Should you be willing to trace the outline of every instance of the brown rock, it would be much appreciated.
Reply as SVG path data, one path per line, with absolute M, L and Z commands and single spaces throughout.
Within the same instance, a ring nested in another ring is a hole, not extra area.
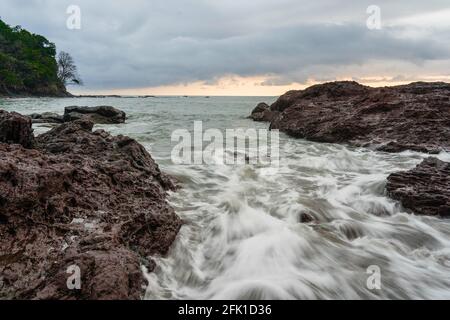
M 64 122 L 63 116 L 56 113 L 50 112 L 45 112 L 41 114 L 37 113 L 30 114 L 29 116 L 32 120 L 33 123 L 55 123 L 59 124 Z
M 300 215 L 299 219 L 301 223 L 305 223 L 307 224 L 315 221 L 315 218 L 310 214 L 305 212 L 301 212 L 303 213 L 300 213 Z
M 151 271 L 154 266 L 150 256 L 167 253 L 181 225 L 180 220 L 166 201 L 166 191 L 174 186 L 170 178 L 162 173 L 155 162 L 143 147 L 133 139 L 123 136 L 114 137 L 102 130 L 92 131 L 93 123 L 85 120 L 66 123 L 36 138 L 36 149 L 26 149 L 19 145 L 0 144 L 0 298 L 41 299 L 140 299 L 145 281 L 140 265 L 145 265 Z M 66 283 L 69 276 L 66 269 L 74 264 L 81 269 L 81 290 L 69 290 Z
M 269 105 L 265 103 L 259 103 L 252 112 L 250 118 L 254 120 L 255 121 L 262 121 L 266 122 L 267 121 L 271 121 L 273 117 L 273 113 L 270 109 Z
M 391 174 L 388 178 L 386 189 L 388 193 L 392 198 L 400 201 L 404 207 L 409 209 L 418 214 L 450 217 L 450 164 L 435 158 L 431 157 L 426 159 L 413 170 Z
M 31 148 L 34 142 L 31 118 L 24 116 L 14 112 L 10 113 L 0 109 L 0 143 L 6 143 L 19 144 L 26 148 Z
M 419 82 L 401 86 L 378 88 L 373 88 L 361 85 L 355 82 L 343 81 L 312 86 L 304 90 L 294 91 L 289 91 L 269 107 L 272 113 L 271 128 L 280 130 L 294 137 L 308 139 L 313 141 L 335 143 L 347 143 L 358 146 L 369 146 L 381 151 L 396 152 L 407 150 L 435 153 L 441 150 L 450 150 L 450 84 L 442 83 L 429 83 Z
M 84 107 L 75 106 L 65 107 L 64 117 L 63 115 L 64 122 L 68 122 L 82 119 L 89 120 L 95 123 L 102 124 L 117 124 L 124 123 L 126 119 L 126 115 L 125 112 L 110 106 Z

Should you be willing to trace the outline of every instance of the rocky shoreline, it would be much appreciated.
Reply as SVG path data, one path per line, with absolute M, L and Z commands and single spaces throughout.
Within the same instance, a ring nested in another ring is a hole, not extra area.
M 137 141 L 125 136 L 113 136 L 103 130 L 93 130 L 94 123 L 123 123 L 126 119 L 125 112 L 109 106 L 94 107 L 67 107 L 63 115 L 45 113 L 26 116 L 13 112 L 0 111 L 0 299 L 141 299 L 147 284 L 141 267 L 151 272 L 155 267 L 152 257 L 167 254 L 183 223 L 166 200 L 168 191 L 177 189 L 173 180 L 162 172 L 149 153 Z M 270 106 L 260 103 L 251 114 L 254 121 L 269 121 L 272 129 L 278 129 L 292 136 L 316 141 L 364 146 L 381 151 L 396 152 L 407 150 L 431 153 L 449 150 L 450 112 L 450 85 L 439 83 L 430 84 L 420 83 L 390 88 L 369 88 L 353 82 L 338 82 L 310 87 L 305 90 L 288 92 Z M 404 208 L 416 214 L 444 217 L 450 217 L 450 164 L 431 157 L 411 170 L 391 174 L 387 179 L 386 194 L 401 203 Z M 73 267 L 80 269 L 81 290 L 68 288 L 67 281 Z M 56 124 L 54 128 L 44 134 L 34 137 L 32 122 Z M 311 222 L 312 216 L 302 215 L 301 222 Z
M 141 267 L 145 266 L 150 272 L 155 268 L 151 256 L 166 254 L 180 229 L 182 223 L 166 200 L 167 191 L 174 190 L 175 186 L 171 178 L 162 173 L 148 152 L 137 141 L 125 136 L 113 136 L 102 130 L 93 131 L 93 122 L 85 119 L 64 123 L 37 137 L 33 136 L 30 118 L 1 110 L 0 117 L 0 236 L 0 297 L 10 299 L 139 299 L 143 296 L 146 282 Z M 81 290 L 69 289 L 67 285 L 68 272 L 73 265 L 81 271 Z
M 362 146 L 385 152 L 400 152 L 408 150 L 434 154 L 450 150 L 450 84 L 438 82 L 434 83 L 418 82 L 407 85 L 379 88 L 373 88 L 349 81 L 343 81 L 315 85 L 304 90 L 290 91 L 283 95 L 271 106 L 260 102 L 249 117 L 255 121 L 270 122 L 270 128 L 279 130 L 293 137 L 319 142 L 334 143 L 345 143 L 355 146 Z M 434 158 L 428 158 L 412 170 L 393 174 L 388 177 L 386 189 L 389 196 L 400 201 L 405 208 L 417 214 L 450 217 L 450 164 Z
M 444 83 L 433 83 L 419 82 L 401 86 L 377 88 L 367 87 L 351 81 L 343 81 L 315 85 L 304 90 L 290 91 L 283 95 L 272 105 L 260 104 L 253 111 L 250 117 L 257 121 L 268 121 L 272 129 L 277 129 L 291 136 L 318 142 L 339 143 L 347 143 L 351 145 L 369 147 L 377 150 L 389 152 L 398 152 L 409 150 L 430 153 L 438 153 L 444 150 L 450 150 L 450 84 Z
M 26 89 L 24 88 L 20 89 L 8 88 L 0 86 L 0 98 L 11 98 L 15 99 L 20 98 L 38 98 L 40 97 L 45 98 L 49 97 L 56 98 L 69 98 L 74 96 L 67 91 L 64 85 L 56 85 L 54 86 L 45 86 L 39 87 L 32 89 Z

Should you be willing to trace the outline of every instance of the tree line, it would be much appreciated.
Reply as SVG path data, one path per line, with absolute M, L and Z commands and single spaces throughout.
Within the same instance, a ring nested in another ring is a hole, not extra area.
M 13 27 L 10 26 L 0 19 L 0 94 L 14 94 L 59 95 L 66 92 L 65 86 L 69 84 L 83 84 L 78 74 L 76 66 L 72 57 L 67 52 L 61 52 L 56 56 L 56 46 L 41 35 L 33 34 L 19 26 Z

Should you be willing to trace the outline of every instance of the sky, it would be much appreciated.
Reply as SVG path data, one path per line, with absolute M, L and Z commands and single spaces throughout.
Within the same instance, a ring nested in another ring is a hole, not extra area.
M 69 91 L 80 94 L 183 95 L 238 95 L 277 96 L 291 89 L 301 89 L 313 84 L 337 80 L 353 80 L 372 86 L 392 85 L 417 81 L 450 81 L 450 0 L 317 0 L 313 1 L 293 0 L 107 0 L 0 0 L 0 17 L 9 25 L 19 25 L 34 33 L 43 35 L 56 44 L 58 50 L 69 52 L 75 60 L 84 86 L 69 86 Z M 74 5 L 80 9 L 79 20 L 73 20 L 73 14 L 66 11 Z M 80 21 L 79 28 L 68 28 L 67 21 L 71 22 Z M 373 9 L 373 5 L 379 10 L 379 16 Z

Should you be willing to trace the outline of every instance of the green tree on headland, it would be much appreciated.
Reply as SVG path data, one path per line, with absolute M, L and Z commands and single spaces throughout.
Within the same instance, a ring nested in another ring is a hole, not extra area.
M 56 47 L 43 36 L 30 33 L 19 26 L 11 27 L 0 19 L 0 95 L 13 95 L 17 94 L 22 95 L 62 96 L 67 95 L 65 84 L 58 77 L 58 65 L 56 59 Z

